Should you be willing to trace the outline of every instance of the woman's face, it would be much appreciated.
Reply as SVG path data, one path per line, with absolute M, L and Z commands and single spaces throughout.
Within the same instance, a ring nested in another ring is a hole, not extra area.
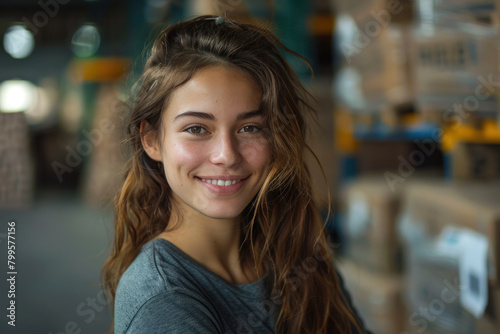
M 237 217 L 250 202 L 261 187 L 267 175 L 266 171 L 271 159 L 271 147 L 263 132 L 266 125 L 260 111 L 261 93 L 257 85 L 248 74 L 224 65 L 202 69 L 189 81 L 174 92 L 163 115 L 160 145 L 146 150 L 153 159 L 163 162 L 166 178 L 173 192 L 174 200 L 184 210 L 194 210 L 210 218 L 228 219 Z

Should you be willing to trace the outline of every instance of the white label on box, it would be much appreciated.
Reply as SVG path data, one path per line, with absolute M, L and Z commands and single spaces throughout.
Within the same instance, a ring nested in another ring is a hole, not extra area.
M 464 230 L 450 226 L 446 226 L 442 230 L 436 245 L 436 250 L 439 255 L 444 256 L 450 257 L 455 259 L 460 260 L 462 253 L 467 250 L 466 238 L 461 238 Z
M 483 235 L 474 231 L 447 226 L 441 232 L 436 248 L 440 254 L 457 258 L 459 262 L 459 280 L 462 287 L 460 291 L 460 300 L 462 306 L 477 318 L 482 317 L 488 300 L 488 272 L 487 265 L 488 243 L 487 238 Z
M 349 200 L 347 215 L 347 226 L 345 226 L 347 235 L 352 238 L 359 237 L 366 233 L 369 226 L 370 218 L 370 209 L 366 199 L 361 193 L 354 193 Z
M 488 242 L 485 236 L 473 231 L 463 230 L 461 237 L 466 247 L 460 258 L 459 267 L 459 276 L 461 284 L 465 287 L 460 297 L 461 303 L 463 307 L 473 314 L 476 318 L 480 318 L 484 313 L 488 299 L 488 279 L 487 264 Z

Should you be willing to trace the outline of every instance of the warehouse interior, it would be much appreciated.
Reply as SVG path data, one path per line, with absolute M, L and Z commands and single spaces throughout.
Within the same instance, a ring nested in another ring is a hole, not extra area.
M 3 0 L 0 4 L 0 34 L 3 44 L 0 54 L 0 242 L 2 261 L 7 264 L 8 222 L 16 222 L 17 296 L 17 333 L 106 333 L 111 321 L 111 314 L 99 286 L 100 270 L 110 250 L 113 234 L 113 197 L 121 185 L 127 155 L 121 144 L 131 89 L 140 74 L 154 36 L 166 25 L 198 15 L 213 14 L 268 27 L 287 47 L 306 58 L 310 64 L 290 55 L 285 57 L 315 99 L 316 119 L 311 121 L 310 144 L 322 165 L 307 159 L 318 193 L 319 209 L 353 302 L 368 328 L 374 333 L 399 334 L 497 334 L 500 328 L 500 0 L 187 0 L 39 0 Z M 0 326 L 1 333 L 10 333 L 11 328 L 4 320 Z M 0 285 L 1 292 L 10 290 L 5 279 Z M 3 297 L 1 305 L 8 308 L 8 300 Z

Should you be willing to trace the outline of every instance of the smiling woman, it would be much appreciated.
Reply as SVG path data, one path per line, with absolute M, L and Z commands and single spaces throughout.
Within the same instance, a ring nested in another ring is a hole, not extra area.
M 115 237 L 113 250 L 103 268 L 103 283 L 114 305 L 114 333 L 365 333 L 362 322 L 354 310 L 333 265 L 333 256 L 313 199 L 312 183 L 304 158 L 307 147 L 306 139 L 305 113 L 312 112 L 309 95 L 280 53 L 279 49 L 292 53 L 272 34 L 263 28 L 211 16 L 203 16 L 167 27 L 156 39 L 137 90 L 128 130 L 133 153 L 122 188 L 116 197 Z

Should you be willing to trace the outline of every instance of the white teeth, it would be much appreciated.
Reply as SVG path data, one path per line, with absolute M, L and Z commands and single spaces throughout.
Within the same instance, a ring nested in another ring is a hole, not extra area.
M 240 179 L 236 180 L 215 180 L 203 179 L 204 178 L 200 179 L 204 182 L 205 182 L 220 186 L 228 186 L 236 183 L 237 182 L 241 181 Z

